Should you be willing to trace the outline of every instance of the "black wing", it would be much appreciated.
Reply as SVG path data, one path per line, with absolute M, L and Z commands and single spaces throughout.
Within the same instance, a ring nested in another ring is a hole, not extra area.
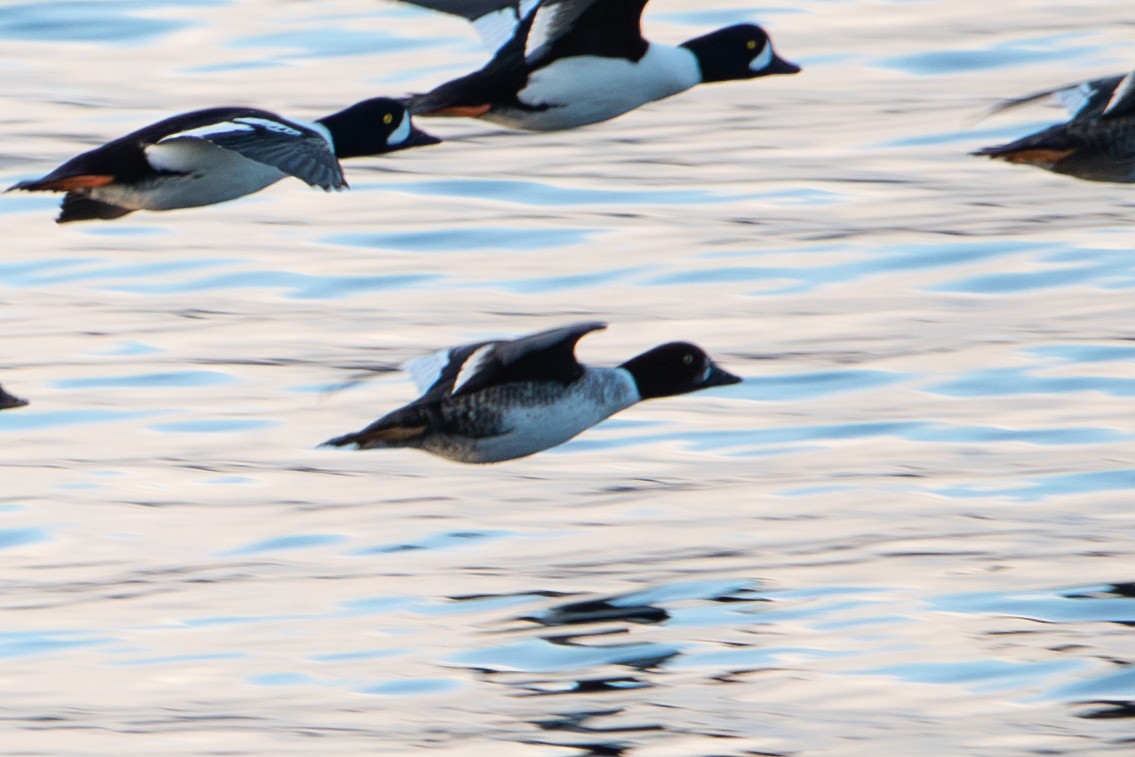
M 165 138 L 151 149 L 160 149 L 162 144 L 188 139 L 204 140 L 254 161 L 272 166 L 309 184 L 328 190 L 342 188 L 345 184 L 340 165 L 328 141 L 311 127 L 264 112 L 251 116 L 240 116 L 194 129 L 186 129 Z
M 217 107 L 179 114 L 151 124 L 70 159 L 40 179 L 21 182 L 10 189 L 66 189 L 53 186 L 57 183 L 78 176 L 108 176 L 127 183 L 139 180 L 149 174 L 152 170 L 145 157 L 144 149 L 176 133 L 202 128 L 241 117 L 277 117 L 259 109 L 236 107 Z
M 494 50 L 499 50 L 510 41 L 517 41 L 523 54 L 532 65 L 550 57 L 565 57 L 571 55 L 589 55 L 620 57 L 629 53 L 634 61 L 644 55 L 647 45 L 641 34 L 641 16 L 648 0 L 402 0 L 414 5 L 464 18 L 473 23 L 478 32 Z
M 523 18 L 538 4 L 540 0 L 402 0 L 410 4 L 463 18 L 471 22 L 489 50 L 496 51 L 511 39 Z
M 1129 116 L 1135 113 L 1135 72 L 1120 78 L 1110 89 L 1109 98 L 1099 118 L 1108 119 Z M 1112 82 L 1113 78 L 1101 81 Z
M 461 17 L 474 22 L 486 15 L 505 10 L 510 10 L 519 17 L 522 13 L 522 6 L 531 6 L 533 2 L 523 2 L 523 0 L 402 0 L 402 2 L 431 10 Z
M 636 61 L 644 55 L 648 46 L 641 33 L 641 16 L 648 0 L 544 0 L 533 11 L 525 49 L 526 58 L 530 65 L 537 66 L 542 61 L 556 58 L 585 55 L 608 57 L 628 57 Z
M 457 376 L 451 394 L 456 395 L 473 393 L 489 386 L 518 382 L 539 381 L 555 381 L 566 385 L 579 378 L 583 371 L 574 354 L 575 345 L 580 338 L 588 333 L 605 328 L 606 324 L 599 322 L 585 322 L 547 331 L 509 341 L 495 342 L 474 350 L 463 363 Z
M 1040 101 L 1051 97 L 1055 99 L 1068 110 L 1069 114 L 1077 119 L 1082 119 L 1098 117 L 1107 110 L 1117 87 L 1125 77 L 1118 75 L 1056 87 L 999 103 L 990 110 L 990 115 Z
M 511 340 L 491 341 L 459 346 L 433 356 L 411 361 L 406 367 L 421 385 L 428 383 L 426 376 L 432 371 L 436 377 L 416 404 L 440 401 L 448 397 L 473 393 L 491 386 L 515 382 L 538 381 L 556 381 L 566 385 L 579 378 L 583 371 L 574 354 L 575 344 L 586 334 L 607 327 L 603 322 L 583 322 Z

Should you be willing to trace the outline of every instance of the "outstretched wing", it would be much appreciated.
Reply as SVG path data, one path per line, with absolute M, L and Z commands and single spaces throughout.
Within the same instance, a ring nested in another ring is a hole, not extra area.
M 512 38 L 520 22 L 538 4 L 540 0 L 402 0 L 409 4 L 464 18 L 471 22 L 487 47 L 492 51 L 496 51 Z
M 641 31 L 641 15 L 648 0 L 544 0 L 535 8 L 525 47 L 525 57 L 531 65 L 548 58 L 582 55 L 613 57 L 625 56 L 629 50 L 632 59 L 637 59 L 645 53 L 648 43 L 643 39 Z
M 554 381 L 567 384 L 577 379 L 584 371 L 574 355 L 575 345 L 583 335 L 607 327 L 603 322 L 583 322 L 511 340 L 492 341 L 460 346 L 429 356 L 412 360 L 404 366 L 411 374 L 424 393 L 419 401 L 437 401 L 449 396 L 473 393 L 491 386 L 524 381 Z
M 152 169 L 143 151 L 162 140 L 178 133 L 211 127 L 242 117 L 275 117 L 258 109 L 235 107 L 214 107 L 175 115 L 141 128 L 70 159 L 42 178 L 21 182 L 10 188 L 31 191 L 66 191 L 102 186 L 116 181 L 129 182 L 141 179 Z
M 647 0 L 403 0 L 415 5 L 465 18 L 472 22 L 478 33 L 492 50 L 499 51 L 510 42 L 518 44 L 528 62 L 533 64 L 553 55 L 624 55 L 631 49 L 634 59 L 644 54 L 647 44 L 642 37 L 640 19 Z
M 1111 94 L 1100 116 L 1104 119 L 1115 118 L 1135 114 L 1135 71 L 1121 78 L 1112 89 Z
M 1130 77 L 1120 75 L 1081 82 L 1071 85 L 1065 85 L 1005 101 L 996 105 L 988 111 L 991 115 L 1052 98 L 1065 108 L 1071 116 L 1078 119 L 1097 117 L 1113 111 L 1114 98 L 1122 82 Z
M 149 155 L 160 158 L 162 147 L 193 139 L 207 141 L 221 148 L 235 152 L 248 159 L 274 167 L 307 183 L 327 190 L 344 188 L 345 183 L 340 165 L 327 138 L 313 127 L 262 112 L 256 115 L 243 115 L 208 125 L 171 134 L 146 150 Z

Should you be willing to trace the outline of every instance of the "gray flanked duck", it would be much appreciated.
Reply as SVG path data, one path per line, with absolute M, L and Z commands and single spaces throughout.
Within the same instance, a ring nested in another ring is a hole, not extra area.
M 352 446 L 358 449 L 410 447 L 463 463 L 492 463 L 527 456 L 563 443 L 610 416 L 641 401 L 737 383 L 742 380 L 717 366 L 700 347 L 680 341 L 655 347 L 613 368 L 580 365 L 574 354 L 576 344 L 583 335 L 605 328 L 605 323 L 587 321 L 511 340 L 487 341 L 452 348 L 408 362 L 406 367 L 423 393 L 417 400 L 384 416 L 361 431 L 330 439 L 323 446 Z

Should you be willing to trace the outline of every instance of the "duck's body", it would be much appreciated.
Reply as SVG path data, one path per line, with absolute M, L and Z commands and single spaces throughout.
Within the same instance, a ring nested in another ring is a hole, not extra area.
M 617 367 L 584 367 L 574 357 L 575 343 L 585 334 L 606 327 L 600 323 L 581 323 L 509 341 L 486 342 L 454 348 L 406 365 L 425 392 L 419 399 L 379 419 L 362 431 L 326 441 L 331 446 L 353 445 L 360 449 L 391 447 L 414 447 L 462 463 L 489 463 L 524 457 L 563 443 L 608 417 L 644 399 L 684 393 L 741 380 L 717 367 L 697 346 L 675 342 L 651 350 Z
M 565 386 L 556 382 L 520 382 L 489 387 L 473 394 L 458 394 L 443 402 L 414 404 L 383 418 L 381 431 L 370 427 L 371 439 L 359 447 L 406 446 L 416 447 L 448 459 L 468 463 L 492 463 L 526 456 L 561 444 L 640 399 L 629 374 L 616 368 L 588 368 L 579 379 Z M 428 432 L 390 444 L 389 436 L 393 428 L 399 432 L 424 426 Z
M 254 193 L 290 175 L 328 191 L 347 187 L 338 159 L 371 155 L 439 141 L 414 128 L 403 104 L 386 97 L 361 102 L 310 124 L 254 108 L 224 107 L 188 112 L 159 121 L 71 159 L 41 179 L 19 182 L 11 190 L 66 192 L 58 222 L 117 218 L 137 210 L 167 210 L 215 204 Z
M 1131 75 L 1109 77 L 1051 90 L 1010 101 L 1000 106 L 997 111 L 1015 107 L 1053 95 L 1068 107 L 1073 114 L 1070 120 L 1006 144 L 984 148 L 973 153 L 1009 162 L 1036 166 L 1053 172 L 1093 181 L 1135 183 L 1135 83 Z
M 650 42 L 642 37 L 640 19 L 647 0 L 545 0 L 535 3 L 520 3 L 503 0 L 466 0 L 444 5 L 428 0 L 408 1 L 469 18 L 480 29 L 501 29 L 502 17 L 513 19 L 515 26 L 486 67 L 410 99 L 414 114 L 477 117 L 516 129 L 541 130 L 567 129 L 608 120 L 653 101 L 669 97 L 704 82 L 723 81 L 797 72 L 801 69 L 777 56 L 767 35 L 759 26 L 746 24 L 728 27 L 676 46 Z

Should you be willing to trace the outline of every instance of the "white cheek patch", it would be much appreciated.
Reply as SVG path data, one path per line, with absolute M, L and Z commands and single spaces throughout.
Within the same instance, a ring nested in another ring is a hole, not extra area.
M 386 141 L 388 145 L 395 145 L 403 143 L 410 136 L 411 130 L 410 117 L 408 113 L 402 115 L 400 125 L 389 135 Z
M 770 65 L 773 59 L 774 55 L 773 49 L 771 44 L 766 42 L 762 50 L 750 63 L 749 67 L 751 71 L 756 72 L 762 71 Z

